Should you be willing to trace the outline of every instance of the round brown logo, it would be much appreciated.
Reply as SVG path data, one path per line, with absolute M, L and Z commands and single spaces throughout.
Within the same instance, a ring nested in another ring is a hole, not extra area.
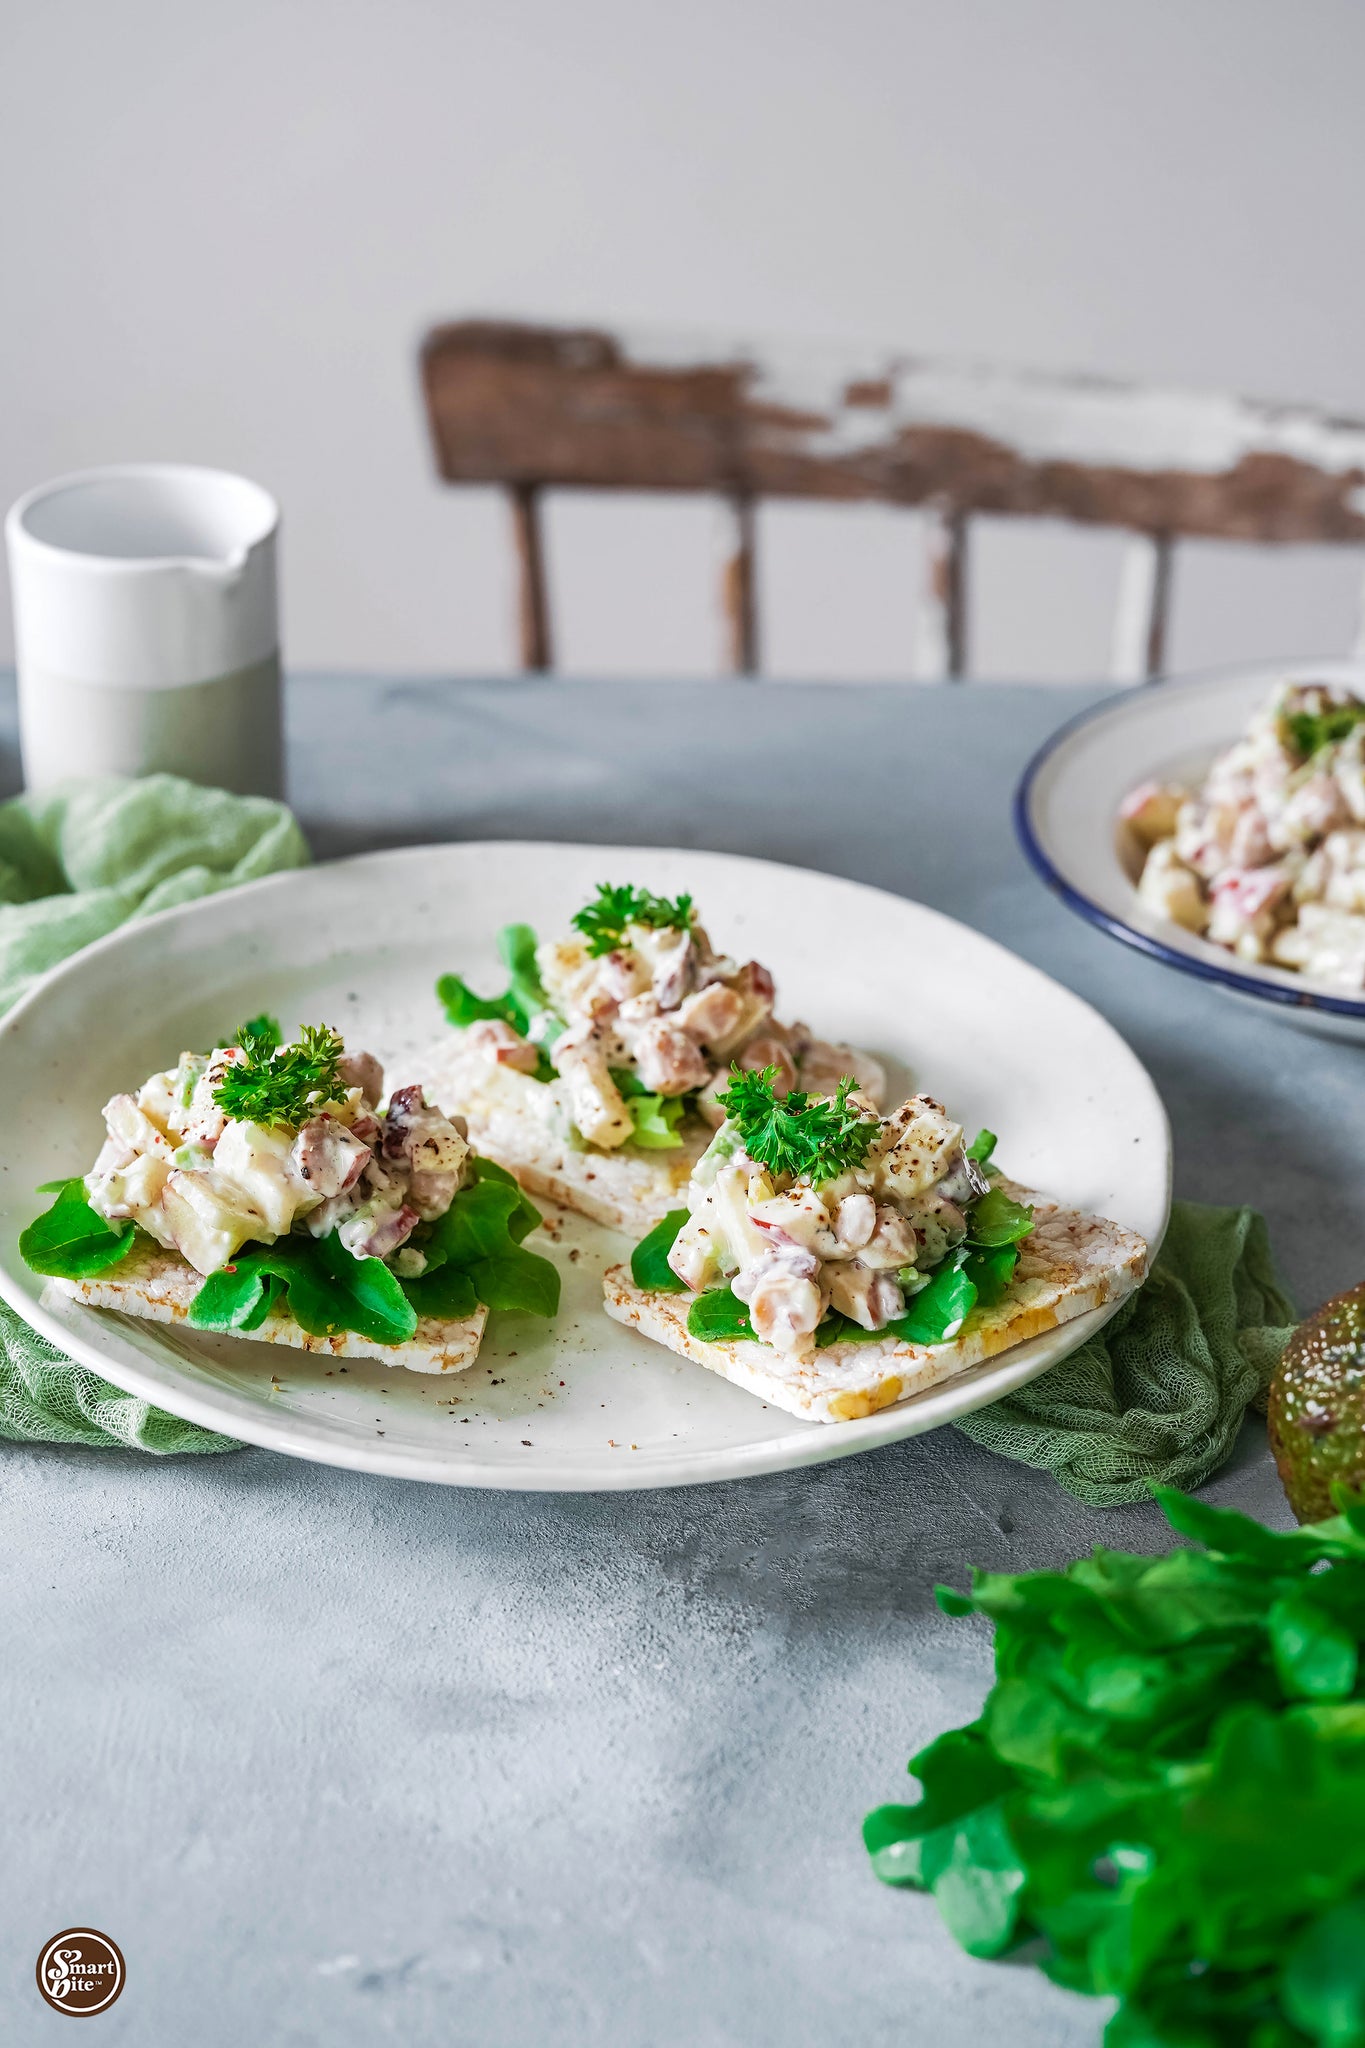
M 51 1940 L 43 1949 L 36 1966 L 37 1986 L 44 2000 L 56 2011 L 75 2016 L 89 2016 L 108 2008 L 117 2000 L 124 1986 L 124 1960 L 119 1948 L 107 1936 L 88 1928 L 70 1928 Z

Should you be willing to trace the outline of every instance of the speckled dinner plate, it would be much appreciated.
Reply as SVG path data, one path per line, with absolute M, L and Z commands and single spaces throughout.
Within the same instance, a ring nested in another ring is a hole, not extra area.
M 1169 1211 L 1170 1144 L 1166 1115 L 1148 1074 L 1112 1027 L 1078 998 L 993 942 L 922 906 L 860 885 L 773 864 L 697 851 L 477 843 L 385 853 L 279 876 L 130 925 L 47 976 L 0 1026 L 0 1292 L 39 1331 L 105 1377 L 179 1415 L 274 1450 L 354 1468 L 449 1484 L 556 1490 L 622 1489 L 732 1479 L 826 1460 L 930 1429 L 997 1398 L 1073 1350 L 1114 1311 L 1108 1306 L 868 1419 L 839 1425 L 802 1423 L 609 1321 L 600 1308 L 600 1272 L 629 1248 L 621 1236 L 578 1218 L 551 1219 L 565 1299 L 552 1327 L 520 1314 L 493 1317 L 478 1365 L 457 1376 L 423 1376 L 364 1361 L 345 1362 L 147 1323 L 43 1295 L 17 1254 L 17 1235 L 42 1204 L 38 1184 L 88 1168 L 101 1142 L 103 1101 L 265 1008 L 287 1027 L 326 1019 L 383 1058 L 391 1079 L 442 1027 L 432 984 L 449 968 L 491 992 L 502 986 L 494 935 L 509 920 L 557 933 L 603 879 L 629 880 L 668 894 L 690 889 L 716 942 L 775 971 L 782 1013 L 886 1056 L 893 1082 L 934 1092 L 966 1126 L 997 1131 L 1001 1164 L 1016 1179 L 1159 1240 Z

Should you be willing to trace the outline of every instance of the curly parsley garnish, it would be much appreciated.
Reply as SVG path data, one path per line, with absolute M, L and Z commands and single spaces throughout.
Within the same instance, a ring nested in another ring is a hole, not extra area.
M 628 885 L 601 884 L 595 900 L 576 914 L 570 922 L 587 939 L 587 950 L 591 957 L 600 957 L 612 951 L 621 944 L 628 926 L 633 925 L 656 929 L 673 928 L 685 931 L 690 928 L 693 904 L 690 893 L 671 899 Z
M 1299 712 L 1288 715 L 1285 722 L 1294 747 L 1305 759 L 1310 759 L 1325 747 L 1347 738 L 1357 725 L 1365 721 L 1365 701 L 1338 706 L 1330 706 L 1318 712 Z
M 230 1043 L 259 1056 L 268 1056 L 283 1044 L 283 1034 L 278 1020 L 266 1012 L 256 1017 L 243 1023 L 233 1035 Z
M 815 1182 L 832 1179 L 863 1163 L 879 1129 L 879 1121 L 848 1105 L 848 1096 L 858 1083 L 850 1076 L 840 1080 L 832 1098 L 814 1098 L 798 1090 L 780 1099 L 773 1088 L 779 1069 L 772 1065 L 759 1072 L 744 1072 L 734 1067 L 729 1087 L 716 1098 L 736 1125 L 748 1156 L 776 1173 L 786 1173 Z
M 271 1127 L 300 1127 L 326 1102 L 339 1099 L 345 1092 L 337 1066 L 345 1048 L 341 1035 L 327 1026 L 304 1026 L 295 1042 L 282 1046 L 278 1023 L 266 1015 L 243 1024 L 233 1040 L 246 1054 L 246 1060 L 229 1065 L 213 1092 L 213 1100 L 231 1118 Z

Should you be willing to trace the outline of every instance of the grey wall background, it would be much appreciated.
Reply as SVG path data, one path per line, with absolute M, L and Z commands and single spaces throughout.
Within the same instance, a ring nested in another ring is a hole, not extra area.
M 413 348 L 429 320 L 477 311 L 899 346 L 1303 398 L 1365 413 L 1364 10 L 1344 0 L 846 0 L 692 0 L 685 8 L 632 0 L 241 0 L 213 10 L 173 0 L 7 0 L 0 68 L 1 496 L 68 468 L 141 456 L 239 467 L 270 485 L 286 507 L 286 645 L 294 663 L 487 672 L 511 665 L 511 569 L 501 505 L 490 494 L 441 492 L 432 481 L 418 410 Z M 716 514 L 702 502 L 564 500 L 551 513 L 552 566 L 565 667 L 590 673 L 714 671 Z M 775 508 L 762 526 L 768 665 L 786 674 L 895 675 L 907 663 L 918 541 L 913 517 Z M 977 536 L 975 666 L 985 674 L 1081 674 L 1103 665 L 1120 545 L 1106 536 L 992 527 Z M 1343 651 L 1352 633 L 1361 564 L 1347 554 L 1191 549 L 1178 590 L 1174 659 L 1181 666 L 1258 654 Z

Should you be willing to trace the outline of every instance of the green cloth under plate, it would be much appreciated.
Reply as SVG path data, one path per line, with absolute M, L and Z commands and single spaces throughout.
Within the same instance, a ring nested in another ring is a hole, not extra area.
M 142 779 L 110 778 L 71 784 L 0 805 L 0 1013 L 13 1006 L 39 974 L 131 920 L 309 861 L 309 851 L 298 824 L 284 804 L 200 787 L 167 774 Z M 233 1440 L 162 1413 L 59 1355 L 9 1308 L 0 1303 L 0 1437 L 138 1448 L 155 1452 L 217 1452 L 238 1447 Z
M 84 1445 L 97 1448 L 134 1448 L 159 1454 L 223 1452 L 243 1448 L 236 1440 L 179 1419 L 122 1390 L 63 1356 L 7 1306 L 0 1302 L 0 1438 Z
M 1262 1401 L 1296 1315 L 1277 1278 L 1264 1219 L 1255 1210 L 1177 1202 L 1150 1277 L 1097 1335 L 1067 1358 L 1008 1397 L 961 1419 L 956 1427 L 991 1452 L 1049 1471 L 1068 1492 L 1086 1504 L 1106 1506 L 1146 1500 L 1153 1482 L 1193 1489 L 1226 1461 L 1248 1405 Z

